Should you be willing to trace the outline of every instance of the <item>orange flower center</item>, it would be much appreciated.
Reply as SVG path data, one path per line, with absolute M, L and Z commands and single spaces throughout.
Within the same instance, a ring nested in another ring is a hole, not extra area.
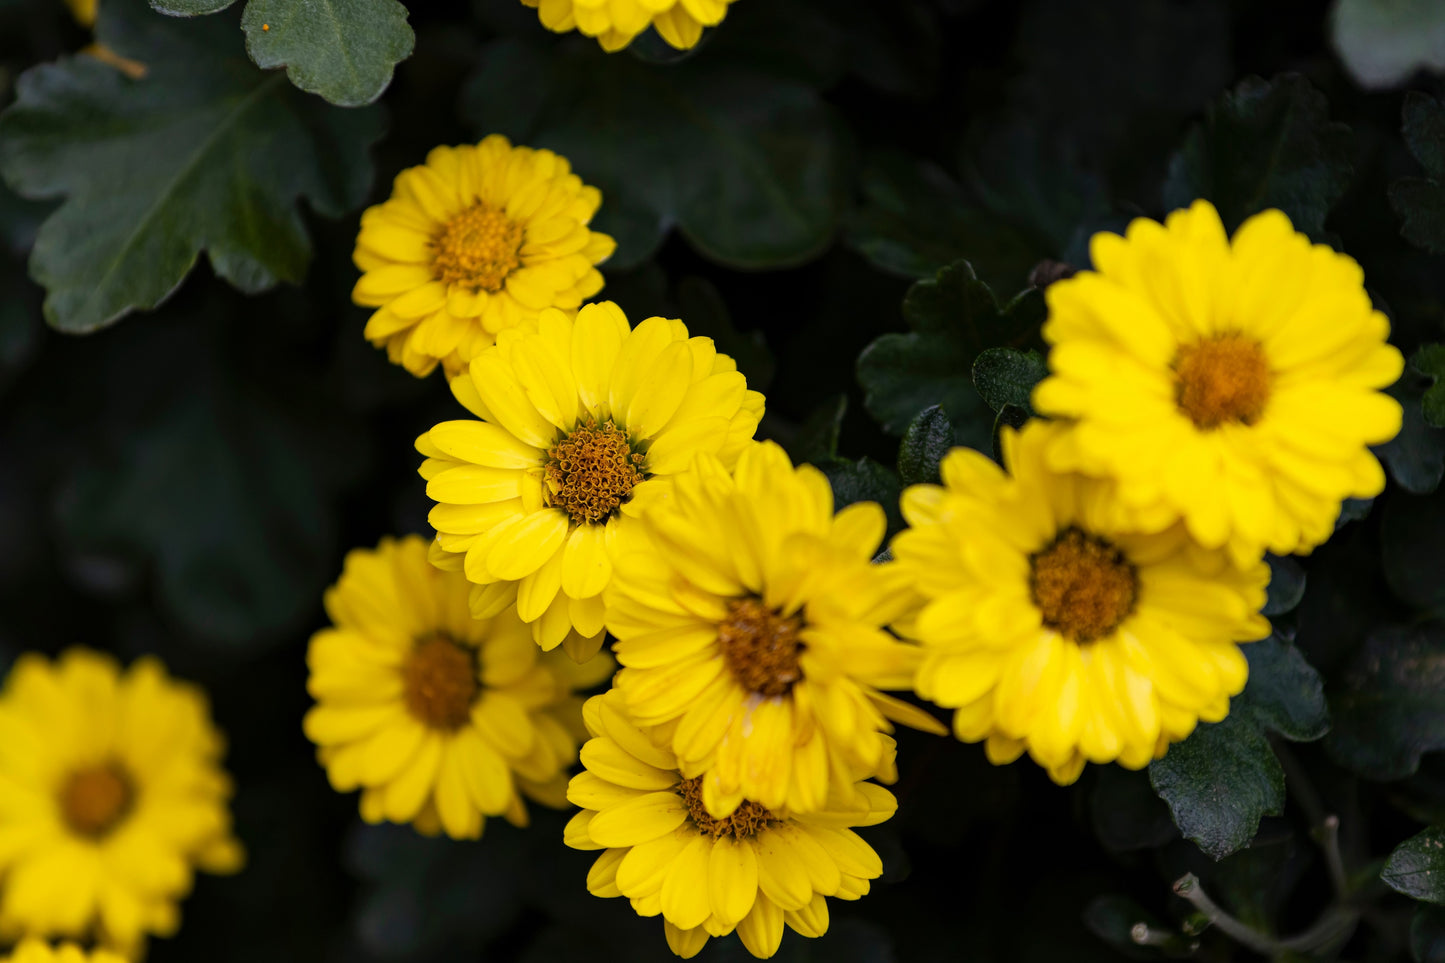
M 688 808 L 691 821 L 703 834 L 716 838 L 729 834 L 738 840 L 754 836 L 779 820 L 766 807 L 746 799 L 727 817 L 720 819 L 713 817 L 707 810 L 702 797 L 702 786 L 703 778 L 699 776 L 683 780 L 676 789 Z
M 452 731 L 464 725 L 470 717 L 471 708 L 479 688 L 475 655 L 446 636 L 438 634 L 419 642 L 405 661 L 402 668 L 404 701 L 413 718 L 434 729 Z
M 798 639 L 803 620 L 797 616 L 784 618 L 755 599 L 732 600 L 728 605 L 729 616 L 718 626 L 718 641 L 725 663 L 745 690 L 769 697 L 784 696 L 802 676 L 798 658 L 804 644 Z
M 1176 399 L 1178 406 L 1200 429 L 1211 430 L 1229 422 L 1254 424 L 1262 415 L 1270 395 L 1270 371 L 1262 347 L 1258 341 L 1239 334 L 1225 334 L 1181 348 L 1173 365 L 1176 377 Z
M 1138 592 L 1138 573 L 1120 551 L 1109 542 L 1071 527 L 1062 532 L 1049 546 L 1031 556 L 1030 587 L 1033 599 L 1041 612 L 1043 624 L 1077 643 L 1092 642 L 1113 632 L 1134 609 Z
M 75 771 L 65 782 L 60 793 L 60 808 L 65 823 L 76 834 L 94 839 L 102 838 L 117 826 L 130 810 L 135 799 L 131 780 L 123 769 L 115 763 L 107 763 Z
M 595 523 L 606 520 L 629 498 L 632 489 L 645 478 L 640 466 L 644 460 L 644 455 L 633 452 L 624 433 L 609 421 L 599 427 L 594 421 L 581 425 L 547 451 L 549 459 L 545 469 L 548 504 L 562 508 L 576 524 Z
M 506 277 L 520 266 L 520 250 L 524 235 L 523 227 L 501 211 L 479 202 L 452 217 L 433 237 L 433 267 L 436 277 L 444 283 L 495 292 L 502 289 Z

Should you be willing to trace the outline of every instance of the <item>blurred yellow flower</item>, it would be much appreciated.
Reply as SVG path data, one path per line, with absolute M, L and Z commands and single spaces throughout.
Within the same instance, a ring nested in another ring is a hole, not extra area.
M 92 27 L 96 21 L 98 4 L 98 0 L 66 0 L 66 4 L 70 9 L 75 20 L 81 25 L 87 27 Z
M 929 600 L 909 629 L 928 651 L 917 678 L 918 694 L 955 711 L 954 732 L 964 742 L 985 741 L 990 761 L 1011 763 L 1026 750 L 1061 785 L 1075 781 L 1086 762 L 1117 762 L 1137 770 L 1190 734 L 1199 720 L 1218 721 L 1229 712 L 1229 698 L 1243 690 L 1249 667 L 1236 642 L 1264 638 L 1271 626 L 1260 614 L 1270 569 L 1259 559 L 1237 568 L 1222 549 L 1206 550 L 1191 542 L 1182 524 L 1148 535 L 1114 527 L 1111 482 L 1048 469 L 1044 452 L 1068 427 L 1033 420 L 1019 434 L 1005 428 L 1001 441 L 1008 474 L 979 452 L 955 448 L 941 463 L 944 486 L 920 485 L 905 490 L 901 507 L 910 526 L 892 543 L 898 565 Z
M 834 515 L 831 485 L 823 473 L 808 464 L 795 469 L 779 445 L 752 443 L 737 461 L 735 479 L 715 457 L 699 456 L 692 471 L 676 478 L 669 498 L 657 501 L 641 519 L 651 541 L 631 544 L 619 555 L 605 601 L 620 670 L 616 682 L 634 719 L 646 726 L 674 723 L 669 742 L 685 777 L 702 776 L 701 795 L 712 815 L 723 818 L 748 800 L 772 810 L 814 812 L 860 778 L 895 778 L 890 719 L 943 733 L 933 717 L 878 690 L 910 688 L 921 654 L 917 646 L 899 641 L 882 628 L 917 602 L 896 566 L 869 564 L 885 534 L 885 512 L 874 502 L 852 504 Z
M 586 771 L 572 778 L 567 798 L 582 809 L 565 828 L 564 841 L 574 849 L 603 850 L 587 876 L 588 891 L 599 897 L 628 897 L 639 916 L 663 916 L 667 943 L 680 957 L 691 958 L 713 937 L 736 931 L 751 955 L 768 959 L 778 950 L 785 925 L 807 938 L 822 935 L 830 925 L 826 897 L 852 900 L 866 894 L 883 869 L 878 855 L 851 828 L 878 824 L 893 816 L 897 800 L 884 788 L 861 781 L 843 799 L 814 814 L 792 815 L 745 800 L 727 817 L 715 818 L 703 804 L 699 777 L 683 778 L 673 753 L 657 745 L 670 741 L 637 727 L 616 689 L 588 701 L 584 711 L 591 738 L 580 752 Z
M 65 943 L 53 947 L 46 943 L 34 939 L 24 941 L 14 949 L 13 953 L 0 959 L 0 963 L 125 963 L 123 957 L 109 951 L 100 949 L 88 952 L 71 943 Z
M 497 332 L 536 318 L 545 307 L 574 311 L 603 287 L 602 275 L 594 268 L 615 250 L 612 237 L 587 229 L 601 202 L 601 194 L 570 171 L 569 162 L 551 151 L 512 146 L 504 136 L 491 135 L 475 146 L 436 147 L 423 165 L 399 173 L 391 198 L 363 213 L 353 261 L 363 273 L 352 292 L 355 304 L 376 308 L 363 333 L 377 347 L 385 346 L 391 360 L 421 378 L 441 362 L 451 377 L 494 341 Z
M 1378 390 L 1395 382 L 1404 367 L 1400 352 L 1386 343 L 1389 321 L 1372 307 L 1357 262 L 1294 231 L 1283 212 L 1269 210 L 1246 221 L 1230 241 L 1213 206 L 1201 200 L 1159 223 L 1140 218 L 1123 235 L 1095 234 L 1090 251 L 1095 269 L 1047 287 L 1050 376 L 1033 393 L 1041 413 L 1075 419 L 1077 430 L 1059 436 L 1049 460 L 1053 466 L 1113 477 L 1132 525 L 1157 531 L 1182 518 L 1193 537 L 1208 548 L 1227 546 L 1240 566 L 1254 561 L 1265 549 L 1282 554 L 1308 551 L 1331 536 L 1343 498 L 1376 496 L 1384 488 L 1384 473 L 1367 446 L 1386 442 L 1400 430 L 1402 406 Z
M 230 780 L 219 764 L 225 741 L 210 720 L 206 697 L 197 687 L 170 678 L 159 661 L 144 657 L 123 673 L 112 658 L 82 649 L 70 649 L 54 663 L 33 653 L 20 656 L 0 693 L 0 840 L 0 938 L 59 937 L 94 940 L 101 946 L 132 957 L 142 952 L 146 934 L 171 935 L 179 925 L 178 901 L 189 893 L 194 869 L 227 874 L 242 867 L 243 851 L 231 834 Z
M 612 549 L 629 536 L 640 512 L 698 452 L 713 452 L 729 467 L 752 437 L 763 411 L 763 396 L 749 389 L 730 357 L 717 353 L 710 338 L 689 336 L 683 322 L 650 317 L 633 329 L 615 303 L 584 306 L 574 320 L 558 310 L 544 311 L 537 326 L 503 332 L 496 345 L 473 360 L 468 374 L 451 380 L 452 393 L 479 419 L 443 422 L 417 440 L 428 496 L 438 503 L 428 516 L 438 534 L 431 557 L 435 564 L 463 572 L 473 584 L 472 615 L 482 619 L 513 603 L 545 650 L 562 644 L 580 661 L 599 650 L 603 633 L 603 591 L 613 575 Z
M 560 33 L 577 29 L 585 35 L 596 38 L 605 50 L 612 52 L 622 49 L 651 25 L 671 47 L 688 50 L 697 44 L 705 27 L 715 26 L 723 20 L 732 0 L 521 0 L 526 6 L 538 8 L 540 21 L 548 29 Z
M 583 668 L 560 654 L 541 654 L 511 608 L 485 620 L 472 620 L 468 610 L 469 584 L 458 574 L 440 571 L 427 562 L 427 541 L 419 536 L 383 540 L 375 550 L 358 549 L 348 553 L 340 579 L 325 595 L 325 607 L 334 625 L 316 632 L 308 648 L 308 690 L 319 703 L 304 717 L 305 734 L 319 746 L 318 755 L 336 791 L 361 790 L 360 813 L 367 822 L 413 823 L 419 831 L 462 839 L 479 839 L 487 816 L 502 816 L 519 827 L 528 823 L 524 795 L 545 805 L 563 807 L 567 773 L 582 738 L 580 700 L 573 692 L 597 684 L 612 670 L 610 659 L 600 658 Z

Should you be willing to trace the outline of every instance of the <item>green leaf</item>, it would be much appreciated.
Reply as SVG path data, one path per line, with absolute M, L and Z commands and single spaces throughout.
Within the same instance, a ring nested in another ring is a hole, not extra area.
M 903 526 L 898 506 L 901 489 L 899 477 L 894 471 L 866 456 L 855 462 L 834 458 L 817 465 L 827 476 L 833 489 L 835 511 L 856 502 L 871 501 L 881 505 L 888 517 L 890 534 Z
M 1377 449 L 1377 454 L 1395 482 L 1412 494 L 1428 494 L 1436 491 L 1445 475 L 1445 430 L 1431 426 L 1427 419 L 1425 400 L 1432 387 L 1428 378 L 1408 367 L 1399 381 L 1385 392 L 1399 401 L 1403 409 L 1402 427 L 1396 437 Z
M 819 404 L 800 425 L 787 446 L 790 456 L 796 464 L 807 463 L 821 465 L 837 458 L 837 450 L 843 422 L 847 409 L 847 397 L 840 394 Z
M 928 278 L 955 261 L 966 259 L 988 281 L 1021 284 L 1031 267 L 1046 254 L 1000 217 L 980 208 L 948 174 L 937 166 L 890 150 L 871 154 L 865 165 L 860 183 L 865 203 L 850 217 L 846 242 L 877 268 L 903 277 Z
M 1445 623 L 1434 621 L 1410 627 L 1386 626 L 1371 633 L 1337 685 L 1332 685 L 1330 703 L 1335 725 L 1324 747 L 1341 764 L 1367 778 L 1381 780 L 1402 779 L 1417 771 L 1422 753 L 1445 748 Z
M 919 414 L 906 430 L 900 447 L 898 459 L 898 471 L 903 487 L 918 484 L 936 484 L 940 481 L 939 462 L 956 444 L 954 428 L 941 406 L 935 405 Z
M 1418 69 L 1445 70 L 1445 8 L 1435 0 L 1338 0 L 1330 20 L 1331 39 L 1343 63 L 1358 82 L 1367 89 L 1391 87 L 1405 80 Z
M 285 67 L 290 81 L 301 90 L 317 94 L 339 106 L 360 106 L 374 102 L 390 84 L 395 65 L 412 54 L 415 36 L 407 21 L 407 9 L 396 0 L 248 0 L 241 22 L 247 38 L 247 51 L 254 63 L 265 69 Z M 231 5 L 235 0 L 149 0 L 153 8 L 169 15 L 187 17 L 215 13 Z
M 1231 231 L 1252 214 L 1275 207 L 1287 214 L 1295 228 L 1318 240 L 1323 236 L 1326 215 L 1344 192 L 1352 177 L 1350 129 L 1329 119 L 1328 101 L 1302 77 L 1295 74 L 1284 74 L 1268 82 L 1258 77 L 1249 77 L 1207 109 L 1203 123 L 1193 129 L 1171 163 L 1164 196 L 1168 208 L 1185 207 L 1198 197 L 1210 200 L 1217 207 L 1227 229 Z
M 982 352 L 972 366 L 972 380 L 981 397 L 996 412 L 1002 412 L 1007 405 L 1026 411 L 1032 417 L 1031 394 L 1034 387 L 1048 375 L 1048 369 L 1041 354 L 1032 350 L 1022 352 L 1005 348 L 991 348 Z
M 1411 921 L 1409 935 L 1411 954 L 1415 963 L 1445 963 L 1445 911 L 1430 905 L 1421 905 L 1417 909 Z
M 297 201 L 305 197 L 319 213 L 335 217 L 360 204 L 373 177 L 366 147 L 381 133 L 381 117 L 375 109 L 339 112 L 291 90 L 279 76 L 257 72 L 244 60 L 230 17 L 185 21 L 157 17 L 136 0 L 107 0 L 102 6 L 97 37 L 115 52 L 148 64 L 148 75 L 137 82 L 91 56 L 76 56 L 28 70 L 19 80 L 17 101 L 0 116 L 0 172 L 23 197 L 66 199 L 39 229 L 30 264 L 31 275 L 46 289 L 45 316 L 54 327 L 79 334 L 107 326 L 135 309 L 150 309 L 171 295 L 205 250 L 216 273 L 246 293 L 304 277 L 312 248 Z
M 1421 346 L 1410 359 L 1410 365 L 1414 370 L 1431 379 L 1433 383 L 1425 390 L 1421 400 L 1422 413 L 1426 424 L 1434 428 L 1445 428 L 1445 344 L 1437 343 Z
M 1381 878 L 1392 888 L 1417 900 L 1437 904 L 1445 904 L 1445 827 L 1431 827 L 1399 845 L 1390 855 L 1381 873 Z
M 1414 91 L 1406 93 L 1402 114 L 1402 132 L 1410 152 L 1426 171 L 1427 177 L 1403 177 L 1391 182 L 1388 191 L 1390 204 L 1401 221 L 1401 236 L 1416 246 L 1437 254 L 1445 253 L 1445 162 L 1445 106 L 1427 95 Z
M 989 443 L 992 422 L 972 382 L 972 364 L 984 349 L 1001 344 L 1024 348 L 1038 343 L 1038 331 L 1044 315 L 1043 295 L 1030 289 L 1002 307 L 988 286 L 978 279 L 969 263 L 961 261 L 938 272 L 934 279 L 914 283 L 904 300 L 903 314 L 913 332 L 885 334 L 874 341 L 858 356 L 858 378 L 865 391 L 865 406 L 888 433 L 901 435 L 920 412 L 934 405 L 941 405 L 955 427 L 959 443 L 982 449 Z
M 724 47 L 670 66 L 657 66 L 603 53 L 593 39 L 575 38 L 544 51 L 507 38 L 487 45 L 463 94 L 463 110 L 479 133 L 500 132 L 531 146 L 552 148 L 568 158 L 581 179 L 600 188 L 605 199 L 595 225 L 619 241 L 612 265 L 620 270 L 646 260 L 674 224 L 697 250 L 717 263 L 740 268 L 783 267 L 807 261 L 828 246 L 839 225 L 848 191 L 849 136 L 836 113 L 810 85 Z
M 1149 766 L 1150 780 L 1156 792 L 1167 802 L 1177 827 L 1216 861 L 1246 845 L 1254 836 L 1264 815 L 1281 815 L 1285 801 L 1285 775 L 1266 737 L 1272 731 L 1292 741 L 1313 741 L 1330 729 L 1321 679 L 1296 648 L 1276 635 L 1242 647 L 1250 663 L 1250 676 L 1245 691 L 1232 700 L 1230 714 L 1219 723 L 1201 723 L 1194 733 Z
M 1441 547 L 1445 542 L 1445 505 L 1437 498 L 1401 496 L 1389 499 L 1384 508 L 1381 529 L 1381 550 L 1385 578 L 1394 594 L 1417 610 L 1445 612 L 1445 572 L 1439 563 Z
M 1260 614 L 1271 617 L 1291 612 L 1302 601 L 1306 585 L 1305 571 L 1298 561 L 1291 557 L 1268 554 L 1264 557 L 1271 570 L 1271 575 L 1266 602 Z

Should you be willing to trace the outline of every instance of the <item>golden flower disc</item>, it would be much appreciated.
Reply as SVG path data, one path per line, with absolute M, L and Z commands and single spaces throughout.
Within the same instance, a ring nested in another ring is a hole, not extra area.
M 1200 429 L 1209 430 L 1231 422 L 1252 425 L 1261 417 L 1270 396 L 1270 370 L 1261 345 L 1257 340 L 1238 334 L 1223 334 L 1181 348 L 1174 366 L 1176 377 L 1176 397 L 1179 408 Z
M 520 250 L 524 237 L 523 226 L 509 218 L 503 211 L 478 202 L 456 214 L 439 229 L 433 241 L 435 252 L 433 267 L 437 279 L 443 282 L 494 292 L 501 290 L 507 277 L 521 265 Z
M 689 817 L 698 830 L 714 839 L 727 835 L 739 840 L 753 837 L 771 825 L 779 821 L 768 808 L 752 801 L 744 801 L 729 816 L 719 819 L 709 813 L 703 800 L 702 777 L 698 776 L 682 780 L 676 790 L 687 806 Z
M 645 479 L 640 467 L 645 457 L 633 452 L 624 433 L 609 421 L 599 426 L 594 423 L 582 424 L 547 451 L 548 460 L 546 470 L 549 504 L 563 509 L 576 524 L 595 523 L 607 520 L 628 499 L 634 487 Z
M 787 694 L 801 677 L 799 662 L 801 643 L 798 637 L 803 621 L 797 616 L 784 618 L 755 598 L 728 602 L 729 615 L 718 627 L 718 644 L 725 663 L 744 689 L 770 698 Z
M 1108 541 L 1071 527 L 1064 531 L 1047 547 L 1031 557 L 1030 590 L 1042 616 L 1043 623 L 1073 641 L 1084 644 L 1111 634 L 1134 609 L 1138 588 L 1138 574 L 1121 551 Z
M 448 731 L 458 729 L 469 720 L 473 701 L 478 689 L 474 656 L 449 638 L 441 635 L 435 635 L 417 645 L 406 661 L 403 670 L 403 689 L 406 706 L 414 718 L 431 728 Z
M 60 809 L 66 824 L 79 835 L 97 839 L 108 835 L 130 810 L 134 799 L 132 781 L 120 767 L 112 762 L 75 771 L 65 782 L 60 793 Z

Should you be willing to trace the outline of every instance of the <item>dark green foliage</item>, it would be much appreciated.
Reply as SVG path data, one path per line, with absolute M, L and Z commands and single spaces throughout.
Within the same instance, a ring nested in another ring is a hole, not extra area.
M 1421 901 L 1438 904 L 1445 903 L 1445 831 L 1438 827 L 1432 827 L 1405 841 L 1392 852 L 1381 873 L 1382 879 L 1395 890 Z
M 913 333 L 884 335 L 868 346 L 858 359 L 858 378 L 865 391 L 867 409 L 890 434 L 901 434 L 921 410 L 940 403 L 954 426 L 960 443 L 982 448 L 988 443 L 990 421 L 972 379 L 973 363 L 984 349 L 998 345 L 1021 346 L 1036 344 L 1043 313 L 1042 294 L 1030 289 L 1003 306 L 967 262 L 959 262 L 938 272 L 934 279 L 914 283 L 903 303 L 903 314 Z
M 360 203 L 373 177 L 366 149 L 382 130 L 378 113 L 333 110 L 251 67 L 242 54 L 234 23 L 228 17 L 182 22 L 158 17 L 136 0 L 109 0 L 103 6 L 98 35 L 112 50 L 147 64 L 147 77 L 136 82 L 107 64 L 84 55 L 33 68 L 19 79 L 16 102 L 0 120 L 0 174 L 26 198 L 66 198 L 40 228 L 30 260 L 31 275 L 47 290 L 46 319 L 69 332 L 88 332 L 112 323 L 133 310 L 153 308 L 175 290 L 205 250 L 216 273 L 246 293 L 260 292 L 281 281 L 300 282 L 311 258 L 311 242 L 296 202 L 303 197 L 320 213 L 336 217 Z
M 996 412 L 1001 412 L 1007 407 L 1019 408 L 1032 415 L 1031 390 L 1049 373 L 1042 357 L 1037 351 L 1022 352 L 1005 348 L 989 348 L 976 358 L 972 368 L 972 380 L 981 397 Z
M 1253 838 L 1263 816 L 1282 814 L 1285 800 L 1285 775 L 1267 738 L 1272 732 L 1292 741 L 1318 740 L 1330 728 L 1320 677 L 1294 646 L 1276 636 L 1244 648 L 1250 663 L 1250 677 L 1244 693 L 1232 700 L 1230 713 L 1221 723 L 1202 723 L 1191 736 L 1148 767 L 1155 791 L 1167 802 L 1182 833 L 1216 860 L 1245 846 Z
M 849 138 L 836 113 L 822 101 L 813 85 L 757 59 L 721 49 L 665 67 L 602 53 L 595 42 L 579 39 L 563 43 L 554 54 L 524 41 L 503 40 L 487 46 L 464 92 L 464 106 L 478 133 L 504 133 L 517 142 L 559 151 L 608 199 L 594 226 L 618 239 L 613 267 L 628 267 L 650 256 L 674 224 L 701 253 L 724 265 L 747 268 L 782 267 L 812 258 L 829 244 L 842 216 Z
M 1445 108 L 1433 98 L 1417 92 L 1410 92 L 1405 99 L 1403 113 L 1403 134 L 1410 151 L 1426 172 L 1427 177 L 1401 177 L 1389 185 L 1389 202 L 1401 220 L 1401 234 L 1413 244 L 1437 254 L 1445 253 L 1445 164 Z
M 1410 359 L 1410 367 L 1433 380 L 1431 386 L 1426 389 L 1421 400 L 1422 413 L 1427 424 L 1434 428 L 1445 428 L 1445 344 L 1436 344 L 1423 345 Z
M 941 406 L 934 406 L 922 412 L 909 426 L 900 445 L 898 460 L 898 472 L 903 485 L 939 483 L 939 462 L 956 444 L 954 428 Z
M 1329 697 L 1335 725 L 1325 745 L 1333 757 L 1348 768 L 1371 779 L 1399 779 L 1413 774 L 1419 766 L 1422 754 L 1445 746 L 1445 626 L 1436 620 L 1407 629 L 1388 625 L 1371 634 Z
M 1208 109 L 1204 123 L 1195 129 L 1171 163 L 1164 195 L 1167 207 L 1184 207 L 1200 196 L 1213 202 L 1230 232 L 1249 216 L 1269 208 L 1278 208 L 1288 215 L 1295 228 L 1321 240 L 1327 214 L 1346 189 L 1352 176 L 1350 131 L 1345 125 L 1330 121 L 1328 101 L 1302 77 L 1288 73 L 1268 82 L 1256 77 L 1246 79 Z

